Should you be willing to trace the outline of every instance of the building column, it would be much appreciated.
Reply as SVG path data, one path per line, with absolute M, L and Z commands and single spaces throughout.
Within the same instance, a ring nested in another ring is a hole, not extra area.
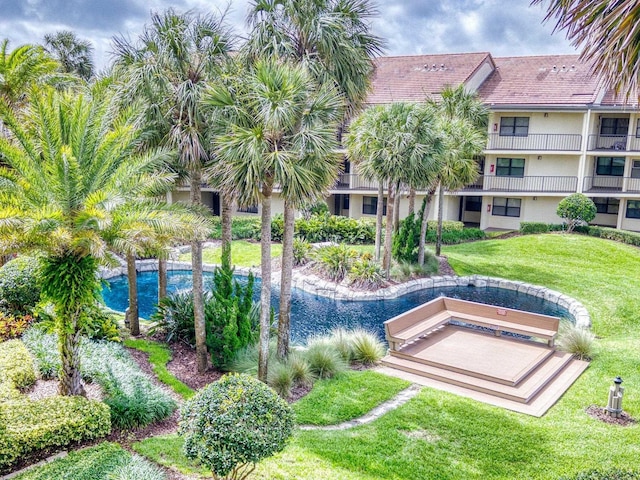
M 583 118 L 582 135 L 581 149 L 580 153 L 578 173 L 577 193 L 583 193 L 584 179 L 587 165 L 587 156 L 589 132 L 590 132 L 591 117 L 592 113 L 589 108 Z
M 626 212 L 627 204 L 627 199 L 625 198 L 621 198 L 620 201 L 619 210 L 617 220 L 616 228 L 620 230 L 622 228 L 622 224 L 624 216 Z

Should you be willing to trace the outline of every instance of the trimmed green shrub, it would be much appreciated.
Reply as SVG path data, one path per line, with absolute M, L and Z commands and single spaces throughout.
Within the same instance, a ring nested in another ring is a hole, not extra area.
M 640 480 L 640 471 L 638 471 L 615 469 L 605 470 L 595 469 L 592 470 L 580 472 L 573 476 L 567 477 L 563 477 L 559 480 Z
M 442 232 L 445 233 L 457 231 L 462 231 L 464 228 L 464 222 L 459 221 L 442 220 Z M 437 220 L 430 220 L 427 224 L 427 231 L 437 231 L 437 224 L 438 224 Z
M 222 478 L 238 480 L 246 478 L 252 471 L 251 467 L 260 461 L 284 449 L 293 432 L 294 424 L 294 415 L 290 406 L 271 389 L 259 381 L 247 375 L 227 374 L 217 382 L 210 384 L 199 392 L 193 399 L 185 403 L 181 410 L 181 420 L 179 433 L 185 437 L 184 451 L 187 458 L 196 459 L 203 465 L 210 469 L 216 478 Z
M 0 308 L 8 313 L 16 315 L 25 315 L 31 313 L 33 309 L 40 300 L 39 271 L 39 263 L 38 259 L 31 257 L 24 257 L 22 256 L 8 262 L 0 268 Z
M 35 320 L 33 316 L 29 315 L 15 315 L 8 314 L 0 310 L 0 342 L 11 339 L 20 337 Z
M 452 230 L 445 232 L 443 229 L 442 239 L 442 243 L 446 245 L 450 245 L 462 243 L 468 241 L 481 240 L 486 238 L 486 233 L 478 228 L 466 228 L 459 230 Z M 436 231 L 428 230 L 426 240 L 429 243 L 436 243 Z
M 326 275 L 332 280 L 338 282 L 342 281 L 351 268 L 351 263 L 358 255 L 357 251 L 344 244 L 330 245 L 316 249 L 315 255 L 320 271 Z
M 293 262 L 294 266 L 300 266 L 306 264 L 310 260 L 312 247 L 310 243 L 304 239 L 298 237 L 294 237 L 293 244 Z
M 24 389 L 32 385 L 36 380 L 36 374 L 33 361 L 29 352 L 21 340 L 10 340 L 0 344 L 0 383 L 9 383 L 18 389 Z
M 109 408 L 104 403 L 88 400 L 83 397 L 64 397 L 56 396 L 32 402 L 27 399 L 4 402 L 0 405 L 0 413 L 7 429 L 0 431 L 0 471 L 7 468 L 25 454 L 47 448 L 64 446 L 76 442 L 99 438 L 108 434 L 111 429 Z
M 558 216 L 566 221 L 567 225 L 567 233 L 572 232 L 575 226 L 591 222 L 595 217 L 597 213 L 597 209 L 593 201 L 585 195 L 581 193 L 575 193 L 566 197 L 559 202 L 556 212 Z
M 367 219 L 356 219 L 324 213 L 322 214 L 313 215 L 308 219 L 302 218 L 296 220 L 295 227 L 297 234 L 311 242 L 324 242 L 328 241 L 337 242 L 345 242 L 351 244 L 364 244 L 373 243 L 375 238 L 375 221 Z
M 261 224 L 259 217 L 249 216 L 232 216 L 232 240 L 249 239 L 259 240 Z M 222 231 L 220 217 L 212 217 L 213 227 L 209 237 L 212 239 L 221 239 Z
M 635 246 L 640 246 L 640 233 L 622 230 L 618 230 L 614 228 L 604 227 L 590 226 L 585 228 L 576 228 L 576 231 L 587 234 L 590 236 L 607 239 Z
M 595 335 L 588 329 L 577 326 L 573 324 L 569 324 L 565 322 L 561 327 L 558 335 L 557 344 L 560 350 L 570 353 L 580 360 L 591 360 L 594 355 L 594 347 Z
M 549 224 L 542 222 L 521 222 L 519 231 L 523 234 L 536 234 L 547 233 L 551 230 Z
M 360 288 L 369 289 L 377 289 L 385 282 L 384 273 L 381 265 L 373 259 L 362 257 L 353 261 L 349 273 L 349 277 L 353 285 Z

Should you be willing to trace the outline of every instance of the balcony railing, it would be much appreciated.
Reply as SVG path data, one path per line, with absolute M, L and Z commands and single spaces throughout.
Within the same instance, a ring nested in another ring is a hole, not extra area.
M 624 177 L 618 176 L 590 176 L 584 178 L 583 188 L 583 192 L 622 192 L 624 181 Z
M 507 176 L 484 176 L 484 191 L 490 191 L 513 192 L 552 192 L 565 193 L 577 191 L 578 179 L 574 176 L 525 176 L 521 177 Z
M 334 189 L 341 190 L 378 190 L 379 182 L 372 180 L 366 180 L 362 175 L 356 174 L 344 173 L 339 175 L 336 184 L 334 185 Z
M 603 150 L 611 152 L 622 151 L 633 151 L 635 152 L 640 151 L 640 137 L 633 135 L 589 135 L 588 142 L 588 150 L 592 151 Z
M 578 134 L 530 134 L 526 136 L 502 136 L 496 133 L 489 135 L 488 150 L 525 150 L 548 151 L 578 151 L 581 149 L 582 135 Z

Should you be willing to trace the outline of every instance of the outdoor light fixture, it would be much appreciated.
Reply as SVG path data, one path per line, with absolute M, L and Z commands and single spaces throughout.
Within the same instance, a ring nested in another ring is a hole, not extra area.
M 608 404 L 605 409 L 605 413 L 612 417 L 616 418 L 620 418 L 622 411 L 622 400 L 624 389 L 621 385 L 623 381 L 619 375 L 613 381 L 615 386 L 611 386 L 609 392 Z

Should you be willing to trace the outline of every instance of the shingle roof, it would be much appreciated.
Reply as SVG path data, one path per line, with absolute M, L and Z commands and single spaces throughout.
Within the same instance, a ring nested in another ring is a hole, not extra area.
M 598 91 L 598 80 L 593 76 L 589 65 L 579 61 L 579 55 L 546 55 L 544 56 L 514 57 L 499 57 L 494 59 L 497 68 L 493 73 L 480 87 L 478 93 L 488 105 L 520 105 L 525 106 L 548 105 L 559 106 L 563 105 L 572 106 L 592 104 L 596 99 Z
M 477 53 L 445 54 L 385 57 L 378 58 L 374 61 L 375 69 L 371 92 L 367 99 L 368 104 L 384 104 L 396 101 L 423 101 L 428 97 L 437 97 L 438 93 L 447 85 L 456 86 L 468 80 L 490 54 L 485 52 Z

